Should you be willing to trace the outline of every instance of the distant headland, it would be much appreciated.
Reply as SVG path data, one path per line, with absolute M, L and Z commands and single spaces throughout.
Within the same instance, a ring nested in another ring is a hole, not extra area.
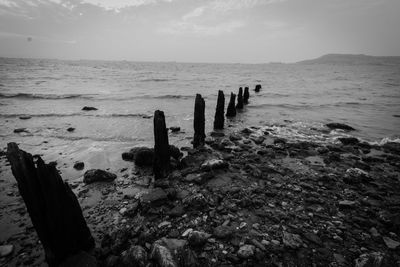
M 300 61 L 296 64 L 340 64 L 359 65 L 363 64 L 364 65 L 387 65 L 400 64 L 400 56 L 373 56 L 361 54 L 327 54 L 315 59 Z

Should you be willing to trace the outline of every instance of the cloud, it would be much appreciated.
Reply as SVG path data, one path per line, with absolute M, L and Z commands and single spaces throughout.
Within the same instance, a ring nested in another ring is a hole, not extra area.
M 171 2 L 174 0 L 82 0 L 83 3 L 86 3 L 102 7 L 103 8 L 109 10 L 117 10 L 128 7 L 134 7 L 146 5 L 154 4 L 162 2 Z
M 175 22 L 171 23 L 166 27 L 162 28 L 159 32 L 166 34 L 180 35 L 183 34 L 199 36 L 216 36 L 222 34 L 231 33 L 238 29 L 243 27 L 246 24 L 242 21 L 235 21 L 223 22 L 216 25 L 208 26 L 210 25 L 204 25 L 187 22 L 181 21 L 179 22 Z

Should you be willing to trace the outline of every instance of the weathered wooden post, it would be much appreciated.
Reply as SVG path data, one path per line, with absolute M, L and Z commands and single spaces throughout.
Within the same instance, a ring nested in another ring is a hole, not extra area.
M 243 90 L 241 86 L 239 89 L 239 90 L 237 102 L 236 109 L 243 109 Z
M 11 165 L 12 172 L 17 182 L 19 191 L 25 203 L 33 225 L 37 233 L 45 252 L 45 257 L 49 266 L 57 266 L 65 260 L 81 251 L 88 251 L 95 247 L 94 240 L 83 216 L 78 200 L 67 183 L 63 181 L 54 164 L 46 164 L 39 156 L 35 164 L 31 154 L 19 149 L 16 143 L 8 143 L 7 152 L 7 158 Z
M 193 147 L 196 148 L 200 146 L 204 145 L 205 137 L 205 102 L 201 95 L 200 94 L 196 94 L 194 112 L 194 130 Z
M 214 129 L 223 129 L 224 127 L 224 113 L 225 99 L 224 94 L 222 90 L 219 90 L 218 93 L 217 103 L 214 121 Z
M 245 87 L 244 92 L 243 98 L 243 102 L 246 106 L 248 104 L 249 96 L 250 96 L 249 93 L 249 87 Z
M 261 90 L 262 86 L 259 84 L 256 85 L 254 90 L 256 91 L 254 92 L 259 92 Z
M 236 110 L 235 105 L 236 95 L 231 92 L 230 100 L 227 108 L 226 116 L 228 117 L 232 117 L 236 116 Z
M 170 170 L 170 151 L 168 137 L 168 131 L 166 127 L 164 112 L 157 109 L 154 114 L 154 120 L 153 118 L 154 126 L 154 150 L 153 171 L 156 179 L 163 178 L 167 176 Z

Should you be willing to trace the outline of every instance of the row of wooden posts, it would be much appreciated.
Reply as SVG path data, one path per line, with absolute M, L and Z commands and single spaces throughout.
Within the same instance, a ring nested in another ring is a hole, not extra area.
M 10 163 L 13 175 L 17 181 L 19 191 L 24 201 L 32 221 L 45 252 L 46 262 L 51 266 L 58 266 L 66 259 L 82 251 L 89 251 L 95 246 L 95 242 L 87 225 L 77 198 L 68 185 L 61 177 L 54 164 L 46 164 L 39 156 L 35 163 L 32 155 L 22 150 L 14 143 L 9 143 L 7 149 L 7 158 Z M 167 177 L 170 170 L 170 148 L 168 138 L 168 131 L 166 127 L 164 112 L 156 110 L 154 114 L 154 152 L 153 171 L 156 179 Z M 204 145 L 205 139 L 205 102 L 201 95 L 197 94 L 195 99 L 193 148 Z M 248 104 L 249 94 L 248 86 L 243 93 L 242 88 L 239 89 L 237 105 L 235 105 L 236 94 L 231 93 L 230 101 L 225 116 L 231 117 L 236 115 L 236 109 L 242 109 L 244 104 Z M 224 129 L 224 112 L 225 100 L 223 92 L 219 90 L 214 123 L 214 129 Z M 259 90 L 262 86 L 256 86 L 255 91 Z
M 170 157 L 168 137 L 168 131 L 166 127 L 164 112 L 157 109 L 154 114 L 154 139 L 155 143 L 154 148 L 154 160 L 153 167 L 155 178 L 158 179 L 166 177 L 169 172 Z M 240 110 L 249 103 L 249 87 L 245 87 L 243 94 L 243 89 L 241 86 L 237 95 L 237 104 L 236 101 L 236 94 L 231 92 L 229 103 L 225 114 L 225 97 L 222 90 L 218 90 L 218 95 L 213 127 L 216 130 L 220 130 L 224 128 L 224 117 L 232 117 L 236 116 L 236 110 Z M 196 148 L 204 145 L 205 141 L 205 102 L 201 94 L 196 94 L 194 110 L 194 135 L 192 143 L 194 148 Z M 257 93 L 261 90 L 261 85 L 256 85 L 255 90 Z

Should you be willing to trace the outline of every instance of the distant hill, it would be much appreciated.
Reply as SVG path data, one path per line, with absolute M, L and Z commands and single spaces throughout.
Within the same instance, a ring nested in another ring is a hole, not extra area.
M 301 64 L 323 64 L 346 65 L 400 65 L 400 56 L 372 56 L 360 54 L 357 55 L 353 54 L 327 54 L 315 59 L 301 61 L 296 63 Z

